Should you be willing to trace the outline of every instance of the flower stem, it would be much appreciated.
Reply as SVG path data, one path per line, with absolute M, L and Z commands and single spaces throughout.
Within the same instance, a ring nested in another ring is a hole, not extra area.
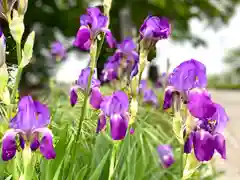
M 24 167 L 24 171 L 23 175 L 20 176 L 24 178 L 21 179 L 25 180 L 29 180 L 32 179 L 32 170 L 33 168 L 29 166 L 31 166 L 32 156 L 30 147 L 26 147 L 25 149 L 24 147 L 23 154 L 23 159 Z
M 16 74 L 15 84 L 12 91 L 10 101 L 12 105 L 15 101 L 16 94 L 18 89 L 21 76 L 22 72 L 22 67 L 20 65 L 22 59 L 21 50 L 21 43 L 16 43 L 17 55 L 18 65 L 17 76 Z
M 116 156 L 118 149 L 119 143 L 117 142 L 115 142 L 113 146 L 111 157 L 109 171 L 109 175 L 108 180 L 111 180 L 113 177 L 114 172 L 115 168 Z
M 73 145 L 72 149 L 73 151 L 71 159 L 73 160 L 74 157 L 76 157 L 76 153 L 77 145 L 78 142 L 81 137 L 81 131 L 83 122 L 86 114 L 88 98 L 91 89 L 91 85 L 92 77 L 93 76 L 96 64 L 96 59 L 97 45 L 97 41 L 94 41 L 91 46 L 90 51 L 90 55 L 91 59 L 90 64 L 90 74 L 88 78 L 88 83 L 86 91 L 85 89 L 83 105 L 81 110 L 81 114 L 79 122 L 78 127 L 77 133 L 74 139 L 75 139 L 75 143 Z M 70 171 L 73 164 L 71 162 L 70 168 L 69 166 Z

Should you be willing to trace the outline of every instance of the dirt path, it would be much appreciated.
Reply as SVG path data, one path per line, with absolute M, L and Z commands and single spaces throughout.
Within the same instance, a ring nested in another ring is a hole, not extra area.
M 221 160 L 217 161 L 217 167 L 226 171 L 225 175 L 217 179 L 218 180 L 229 180 L 227 179 L 236 180 L 240 180 L 240 91 L 220 91 L 210 90 L 212 97 L 214 101 L 220 104 L 224 107 L 226 111 L 229 116 L 230 120 L 225 131 L 226 140 L 227 146 L 227 160 L 223 161 Z

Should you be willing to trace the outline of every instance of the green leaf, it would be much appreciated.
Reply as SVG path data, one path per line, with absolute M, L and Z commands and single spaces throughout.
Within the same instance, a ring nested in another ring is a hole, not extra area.
M 173 129 L 174 133 L 180 144 L 184 144 L 183 135 L 182 124 L 181 124 L 182 122 L 180 114 L 177 114 L 177 115 L 173 117 Z
M 9 76 L 8 73 L 7 69 L 7 65 L 4 63 L 0 68 L 0 95 L 4 92 L 7 85 Z
M 190 178 L 200 166 L 201 164 L 195 157 L 195 155 L 193 151 L 191 152 L 193 153 L 187 154 L 183 154 L 185 155 L 187 159 L 186 160 L 184 169 L 183 174 L 183 176 L 181 180 L 186 180 Z
M 103 171 L 104 166 L 108 158 L 110 151 L 109 149 L 108 151 L 102 159 L 100 163 L 95 170 L 92 175 L 89 179 L 90 180 L 98 180 L 100 176 L 102 171 Z

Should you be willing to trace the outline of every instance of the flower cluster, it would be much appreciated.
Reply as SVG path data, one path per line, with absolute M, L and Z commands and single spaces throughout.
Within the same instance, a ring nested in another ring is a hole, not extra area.
M 83 69 L 80 74 L 78 79 L 75 83 L 75 85 L 71 88 L 70 93 L 70 101 L 72 106 L 74 106 L 77 102 L 78 97 L 77 92 L 80 89 L 84 94 L 87 90 L 88 85 L 88 81 L 90 74 L 90 68 L 88 67 L 84 69 Z M 91 90 L 94 90 L 99 89 L 100 85 L 100 81 L 94 77 L 93 76 L 90 83 Z
M 47 127 L 50 122 L 50 114 L 48 108 L 44 105 L 37 101 L 33 101 L 30 96 L 23 96 L 19 102 L 18 107 L 18 111 L 16 115 L 10 122 L 10 129 L 4 135 L 2 142 L 2 160 L 7 161 L 14 157 L 19 146 L 23 149 L 27 148 L 31 148 L 32 151 L 36 151 L 39 148 L 41 152 L 46 159 L 51 159 L 55 158 L 56 154 L 54 150 L 53 143 L 53 136 L 51 130 L 47 128 Z M 16 138 L 20 139 L 17 144 Z
M 127 38 L 120 44 L 119 44 L 117 49 L 113 56 L 109 57 L 108 61 L 106 62 L 104 67 L 102 80 L 105 81 L 107 80 L 110 81 L 114 79 L 116 79 L 121 76 L 125 73 L 126 74 L 132 78 L 134 76 L 138 73 L 138 67 L 139 57 L 137 52 L 136 51 L 136 45 L 131 38 Z
M 54 42 L 51 44 L 51 52 L 52 56 L 56 57 L 58 59 L 64 59 L 62 58 L 66 57 L 66 49 L 62 43 L 58 41 Z
M 168 86 L 165 91 L 165 95 L 163 108 L 166 109 L 170 108 L 173 104 L 174 101 L 177 101 L 180 108 L 180 103 L 185 104 L 190 117 L 184 119 L 186 126 L 184 132 L 184 136 L 185 142 L 184 149 L 185 153 L 190 153 L 193 147 L 196 158 L 200 161 L 207 161 L 211 159 L 215 151 L 216 150 L 221 156 L 224 160 L 226 158 L 226 154 L 225 139 L 223 135 L 224 127 L 225 129 L 228 119 L 228 117 L 223 107 L 220 105 L 212 101 L 210 94 L 206 89 L 207 81 L 206 69 L 204 65 L 200 62 L 196 60 L 192 59 L 182 63 L 174 69 L 169 77 L 168 82 Z M 179 111 L 179 108 L 174 110 Z
M 74 46 L 86 51 L 90 49 L 92 42 L 96 39 L 98 35 L 102 32 L 106 34 L 106 39 L 108 44 L 112 49 L 115 45 L 115 40 L 112 35 L 111 31 L 108 29 L 107 28 L 108 21 L 108 17 L 103 15 L 99 9 L 95 7 L 92 7 L 87 9 L 87 13 L 81 16 L 80 19 L 80 27 L 77 33 L 76 39 L 75 40 L 73 44 Z
M 100 113 L 96 132 L 98 133 L 106 128 L 107 119 L 110 119 L 111 136 L 113 140 L 120 140 L 124 139 L 125 136 L 127 131 L 129 119 L 128 109 L 129 107 L 129 101 L 128 97 L 126 93 L 122 91 L 116 91 L 110 96 L 103 96 L 99 90 L 100 89 L 94 89 L 91 94 L 90 97 L 90 103 L 94 109 L 100 109 L 101 113 Z
M 139 88 L 139 93 L 143 98 L 143 103 L 149 104 L 155 106 L 157 108 L 159 107 L 159 103 L 158 98 L 154 91 L 147 86 L 147 81 L 145 80 L 141 80 Z

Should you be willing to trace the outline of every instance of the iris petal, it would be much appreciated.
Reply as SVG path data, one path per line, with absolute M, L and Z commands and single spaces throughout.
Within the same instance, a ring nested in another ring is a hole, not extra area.
M 8 130 L 4 135 L 2 142 L 2 159 L 5 161 L 11 160 L 15 155 L 16 154 L 17 146 L 16 141 L 15 139 L 17 134 L 16 132 L 12 130 Z
M 215 148 L 214 138 L 210 133 L 204 130 L 200 130 L 200 131 L 195 132 L 193 140 L 194 148 L 195 155 L 198 160 L 201 161 L 209 161 L 212 157 L 214 153 L 214 146 Z
M 157 149 L 158 151 L 158 152 L 162 165 L 166 168 L 170 167 L 174 162 L 175 162 L 173 153 L 172 148 L 170 145 L 166 144 L 162 145 L 159 145 Z
M 73 87 L 70 91 L 70 103 L 72 107 L 77 103 L 78 96 L 75 88 Z
M 53 135 L 51 131 L 47 128 L 38 128 L 40 129 L 36 129 L 33 133 L 40 133 L 42 134 L 42 138 L 40 142 L 40 151 L 45 158 L 48 159 L 53 159 L 57 156 L 56 155 L 53 145 Z
M 123 116 L 119 114 L 115 114 L 111 116 L 110 119 L 111 132 L 111 136 L 113 140 L 120 140 L 124 139 L 127 131 L 128 125 L 128 121 L 125 116 Z
M 99 117 L 97 125 L 96 133 L 98 133 L 103 130 L 105 129 L 106 125 L 106 117 L 102 112 L 99 116 Z
M 100 108 L 100 105 L 103 99 L 102 95 L 99 88 L 97 87 L 96 87 L 92 89 L 90 97 L 90 104 L 91 104 L 93 108 L 98 109 Z
M 74 46 L 78 47 L 82 50 L 87 51 L 90 49 L 91 43 L 91 33 L 89 28 L 84 26 L 81 26 L 78 31 L 77 34 L 76 38 L 73 44 Z
M 226 148 L 225 139 L 223 135 L 218 133 L 214 135 L 215 147 L 215 148 L 219 154 L 220 154 L 223 159 L 226 159 Z
M 164 99 L 163 108 L 164 110 L 168 109 L 172 106 L 173 100 L 173 94 L 174 90 L 173 87 L 167 87 L 165 91 Z

